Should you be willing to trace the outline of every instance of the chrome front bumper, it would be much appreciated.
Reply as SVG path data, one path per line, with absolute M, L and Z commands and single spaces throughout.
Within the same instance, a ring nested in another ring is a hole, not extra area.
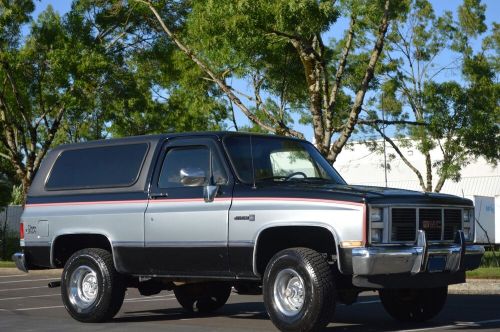
M 28 273 L 28 268 L 26 262 L 24 253 L 16 253 L 12 255 L 12 259 L 15 263 L 17 268 L 22 271 Z
M 466 245 L 464 235 L 462 231 L 458 231 L 455 242 L 451 244 L 441 245 L 429 245 L 426 240 L 425 231 L 419 231 L 415 246 L 377 246 L 353 249 L 352 256 L 353 274 L 362 276 L 392 274 L 407 273 L 416 274 L 424 272 L 434 273 L 437 272 L 455 272 L 474 269 L 479 267 L 480 261 L 484 253 L 484 247 L 476 245 Z

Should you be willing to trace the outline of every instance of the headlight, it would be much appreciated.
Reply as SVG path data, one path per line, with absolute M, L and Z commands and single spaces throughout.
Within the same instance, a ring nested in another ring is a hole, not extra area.
M 468 223 L 470 220 L 470 215 L 469 211 L 471 210 L 466 209 L 468 210 L 463 210 L 463 222 Z
M 375 229 L 375 228 L 371 230 L 371 243 L 380 243 L 382 242 L 383 234 L 383 229 Z
M 473 241 L 474 239 L 474 226 L 475 222 L 474 209 L 464 209 L 463 212 L 463 226 L 462 228 L 464 235 L 466 241 Z
M 376 207 L 370 207 L 370 242 L 375 244 L 376 243 L 384 243 L 384 209 Z
M 472 240 L 471 235 L 472 235 L 471 228 L 469 227 L 464 227 L 463 230 L 465 240 L 468 241 Z
M 382 208 L 371 208 L 370 211 L 370 221 L 373 222 L 379 222 L 383 221 L 383 212 Z

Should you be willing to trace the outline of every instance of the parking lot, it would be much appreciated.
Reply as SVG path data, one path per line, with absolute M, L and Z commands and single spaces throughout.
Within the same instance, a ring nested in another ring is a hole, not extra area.
M 136 331 L 140 329 L 151 331 L 275 331 L 265 311 L 261 296 L 247 296 L 232 294 L 228 303 L 215 314 L 207 316 L 196 316 L 185 314 L 181 309 L 172 292 L 163 292 L 155 296 L 143 297 L 134 289 L 128 291 L 124 305 L 114 320 L 108 323 L 90 325 L 94 331 Z M 436 319 L 423 325 L 403 325 L 393 321 L 385 312 L 375 293 L 368 292 L 361 295 L 359 302 L 352 306 L 337 305 L 334 322 L 329 325 L 329 330 L 356 331 L 417 331 L 436 330 L 449 331 L 453 330 L 470 331 L 479 329 L 490 330 L 500 330 L 500 295 L 463 295 L 451 294 L 444 310 Z M 7 273 L 0 269 L 0 331 L 78 331 L 88 330 L 89 325 L 77 322 L 70 317 L 62 305 L 59 288 L 48 289 L 47 282 L 58 280 L 58 275 L 53 273 L 25 274 L 11 271 Z

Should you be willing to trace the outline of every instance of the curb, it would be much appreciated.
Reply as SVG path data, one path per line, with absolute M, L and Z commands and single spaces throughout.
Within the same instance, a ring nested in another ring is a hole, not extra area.
M 500 295 L 500 280 L 496 279 L 468 279 L 466 283 L 453 285 L 449 285 L 449 293 L 452 294 L 483 295 Z

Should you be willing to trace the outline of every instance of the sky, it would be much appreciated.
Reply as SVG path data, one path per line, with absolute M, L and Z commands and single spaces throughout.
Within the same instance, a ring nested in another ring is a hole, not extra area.
M 72 0 L 35 0 L 35 10 L 32 15 L 35 20 L 37 16 L 50 5 L 58 12 L 62 15 L 68 12 L 71 8 Z M 483 0 L 482 2 L 487 5 L 486 12 L 486 25 L 491 28 L 493 22 L 500 22 L 500 0 Z M 456 16 L 456 10 L 464 0 L 430 0 L 437 15 L 441 15 L 446 10 L 452 11 Z M 334 37 L 338 40 L 348 24 L 347 20 L 339 20 L 334 26 L 331 32 L 326 32 L 326 39 Z M 313 133 L 312 127 L 307 125 L 300 125 L 296 118 L 293 128 L 303 133 L 308 140 L 312 141 Z M 239 126 L 246 125 L 250 123 L 238 109 L 235 113 L 237 122 Z M 232 83 L 238 90 L 248 91 L 247 83 L 240 80 Z M 447 79 L 451 79 L 459 81 L 461 80 L 459 73 L 447 73 Z M 447 59 L 451 55 L 443 52 L 442 58 Z M 480 46 L 480 42 L 476 41 L 473 46 L 475 48 Z M 362 136 L 358 136 L 357 139 L 363 138 Z

